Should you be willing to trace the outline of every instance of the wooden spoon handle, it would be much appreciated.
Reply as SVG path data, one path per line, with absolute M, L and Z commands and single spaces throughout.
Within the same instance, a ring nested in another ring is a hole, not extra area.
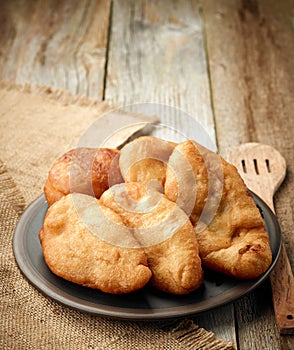
M 273 270 L 270 275 L 273 303 L 276 321 L 280 334 L 294 334 L 294 277 L 284 244 L 282 243 L 280 256 Z M 264 190 L 264 187 L 260 187 L 258 195 L 267 203 L 274 213 L 275 213 L 273 202 L 273 195 L 271 190 Z
M 288 257 L 285 249 L 284 244 L 282 244 L 280 256 L 277 262 L 275 267 L 271 273 L 270 278 L 273 298 L 273 302 L 277 325 L 281 334 L 294 334 L 294 280 L 292 271 Z
M 284 244 L 282 243 L 280 256 L 273 270 L 270 275 L 270 279 L 272 292 L 273 303 L 276 321 L 280 334 L 294 334 L 294 279 L 293 274 L 287 253 Z M 273 196 L 271 191 L 260 191 L 259 196 L 262 197 L 272 210 L 275 213 L 273 201 Z

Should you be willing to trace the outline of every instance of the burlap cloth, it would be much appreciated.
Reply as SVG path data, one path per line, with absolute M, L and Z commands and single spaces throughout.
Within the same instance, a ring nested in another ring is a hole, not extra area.
M 48 88 L 38 88 L 33 90 L 28 86 L 17 86 L 7 82 L 0 82 L 0 187 L 0 267 L 1 289 L 0 349 L 99 349 L 103 350 L 140 349 L 186 349 L 233 349 L 233 346 L 215 337 L 213 333 L 207 331 L 187 319 L 160 323 L 142 323 L 113 320 L 90 315 L 68 308 L 43 295 L 32 286 L 22 274 L 15 263 L 12 246 L 12 241 L 14 229 L 20 215 L 28 204 L 40 194 L 49 168 L 55 158 L 76 144 L 82 132 L 108 108 L 106 104 L 88 100 L 83 97 L 76 97 L 61 91 L 52 91 Z

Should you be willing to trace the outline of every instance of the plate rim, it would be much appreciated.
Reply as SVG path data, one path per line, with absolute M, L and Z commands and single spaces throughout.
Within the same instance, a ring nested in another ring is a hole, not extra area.
M 13 234 L 13 251 L 16 262 L 21 272 L 31 284 L 43 294 L 70 308 L 90 314 L 103 317 L 108 317 L 114 319 L 144 321 L 153 321 L 165 319 L 178 318 L 199 314 L 225 305 L 233 302 L 249 293 L 260 285 L 266 280 L 273 269 L 280 255 L 282 243 L 281 228 L 275 215 L 265 202 L 258 196 L 249 190 L 258 208 L 267 210 L 275 229 L 275 237 L 278 242 L 276 249 L 276 255 L 267 271 L 257 279 L 253 280 L 241 280 L 244 285 L 248 282 L 248 287 L 234 297 L 226 298 L 222 298 L 218 295 L 221 301 L 216 305 L 208 306 L 200 306 L 205 301 L 201 301 L 196 308 L 197 303 L 168 308 L 158 309 L 152 309 L 118 308 L 120 307 L 101 304 L 95 304 L 89 301 L 85 301 L 62 291 L 62 296 L 56 290 L 61 290 L 51 284 L 51 288 L 48 288 L 49 283 L 43 275 L 38 273 L 30 261 L 27 255 L 23 254 L 26 250 L 25 233 L 24 229 L 33 218 L 30 214 L 33 213 L 43 205 L 47 205 L 44 193 L 37 197 L 25 210 L 18 221 Z M 177 309 L 182 309 L 181 313 Z

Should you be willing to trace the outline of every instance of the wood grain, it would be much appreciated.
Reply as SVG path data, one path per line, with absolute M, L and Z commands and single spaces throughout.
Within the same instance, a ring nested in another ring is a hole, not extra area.
M 136 1 L 132 0 L 127 2 L 113 1 L 113 10 L 106 84 L 105 99 L 115 105 L 124 106 L 130 104 L 147 102 L 164 104 L 168 106 L 180 108 L 200 122 L 214 141 L 215 137 L 206 60 L 206 56 L 204 48 L 203 25 L 197 1 Z M 169 115 L 167 119 L 172 120 L 173 116 Z M 175 111 L 174 119 L 178 118 Z
M 198 2 L 194 1 L 133 1 L 123 2 L 114 0 L 113 7 L 107 71 L 105 97 L 107 101 L 125 108 L 128 104 L 133 104 L 133 110 L 137 110 L 139 104 L 146 102 L 151 102 L 153 106 L 149 110 L 161 113 L 160 104 L 179 108 L 189 115 L 195 117 L 205 128 L 210 136 L 214 140 L 214 125 L 204 44 L 203 25 Z M 196 317 L 195 321 L 215 333 L 217 337 L 236 343 L 233 307 L 230 305 Z M 183 115 L 171 107 L 163 118 L 167 122 L 176 122 L 178 127 L 181 123 L 180 117 Z M 148 108 L 143 112 L 148 113 Z
M 249 142 L 231 149 L 225 158 L 231 163 L 235 165 L 248 188 L 264 200 L 274 213 L 275 211 L 273 199 L 275 193 L 283 182 L 286 175 L 286 161 L 278 151 L 270 146 L 255 142 Z
M 45 85 L 68 90 L 75 94 L 85 95 L 99 100 L 103 97 L 104 77 L 110 7 L 110 0 L 102 1 L 89 0 L 85 1 L 60 1 L 54 0 L 38 1 L 26 0 L 28 1 L 5 0 L 0 2 L 0 54 L 0 77 L 19 83 L 29 82 L 33 85 Z
M 246 1 L 222 0 L 218 1 L 208 0 L 203 3 L 209 62 L 210 67 L 218 142 L 221 153 L 226 154 L 230 147 L 249 141 L 255 141 L 271 145 L 281 152 L 287 163 L 287 177 L 274 199 L 278 218 L 283 232 L 287 252 L 293 269 L 294 263 L 293 217 L 294 203 L 293 182 L 294 165 L 293 144 L 293 134 L 294 120 L 292 115 L 293 109 L 293 99 L 294 47 L 292 22 L 294 7 L 293 1 L 289 0 L 275 1 L 254 0 Z M 278 340 L 277 329 L 273 328 L 273 321 L 266 305 L 270 300 L 262 299 L 250 324 L 246 319 L 246 309 L 250 310 L 256 301 L 254 292 L 247 298 L 242 299 L 236 306 L 240 349 L 252 349 L 259 348 L 257 335 L 253 336 L 253 328 L 258 329 L 262 337 L 268 337 L 266 341 L 275 349 L 290 349 L 291 337 L 283 337 Z

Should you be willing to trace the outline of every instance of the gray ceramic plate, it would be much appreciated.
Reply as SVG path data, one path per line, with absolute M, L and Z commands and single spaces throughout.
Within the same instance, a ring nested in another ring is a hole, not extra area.
M 33 285 L 46 295 L 68 306 L 88 313 L 122 319 L 145 320 L 156 320 L 160 319 L 185 316 L 200 313 L 233 301 L 241 297 L 258 286 L 265 280 L 275 264 L 280 253 L 281 241 L 280 228 L 275 216 L 264 202 L 254 195 L 254 199 L 264 219 L 271 242 L 271 248 L 273 256 L 273 261 L 268 271 L 256 280 L 241 281 L 210 271 L 205 271 L 205 279 L 203 285 L 196 291 L 186 296 L 176 296 L 163 293 L 150 287 L 146 287 L 140 291 L 126 295 L 112 295 L 77 285 L 62 279 L 50 272 L 44 260 L 38 234 L 48 207 L 43 195 L 35 200 L 26 210 L 19 221 L 14 234 L 13 244 L 14 254 L 18 265 L 23 273 Z

